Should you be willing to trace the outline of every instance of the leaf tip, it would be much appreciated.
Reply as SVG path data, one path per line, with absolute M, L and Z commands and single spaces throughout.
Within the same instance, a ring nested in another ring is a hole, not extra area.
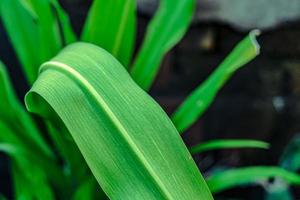
M 250 35 L 250 39 L 253 45 L 254 45 L 255 51 L 257 55 L 260 54 L 260 50 L 261 48 L 257 40 L 257 37 L 261 35 L 261 31 L 259 29 L 255 29 L 251 31 L 250 30 L 249 37 Z

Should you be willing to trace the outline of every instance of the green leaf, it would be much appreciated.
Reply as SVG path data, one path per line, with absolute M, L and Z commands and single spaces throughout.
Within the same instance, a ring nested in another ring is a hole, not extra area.
M 55 186 L 60 192 L 64 191 L 63 194 L 68 194 L 64 190 L 68 188 L 69 183 L 66 177 L 58 166 L 56 160 L 51 157 L 46 157 L 45 154 L 41 154 L 37 149 L 32 147 L 32 145 L 22 138 L 17 130 L 13 130 L 8 127 L 9 123 L 3 123 L 0 119 L 0 143 L 2 147 L 0 147 L 0 151 L 4 152 L 14 159 L 15 164 L 19 166 L 22 174 L 27 173 L 43 173 L 41 172 L 35 172 L 37 171 L 46 170 L 49 179 Z M 27 175 L 30 177 L 31 175 Z M 43 177 L 46 175 L 42 175 Z
M 60 5 L 58 1 L 56 0 L 50 0 L 50 1 L 54 7 L 56 12 L 57 12 L 57 20 L 60 25 L 62 29 L 62 34 L 63 38 L 62 38 L 65 44 L 69 44 L 75 42 L 77 39 L 75 34 L 72 28 L 70 20 L 68 15 L 67 14 Z
M 25 141 L 27 141 L 29 146 L 36 149 L 39 152 L 41 152 L 48 156 L 52 157 L 52 151 L 41 136 L 41 134 L 33 121 L 30 116 L 25 110 L 17 98 L 4 65 L 0 60 L 0 97 L 1 101 L 0 108 L 0 122 L 3 121 L 10 126 L 10 128 L 15 130 L 21 134 L 17 135 Z
M 50 200 L 55 199 L 53 192 L 46 178 L 46 174 L 39 166 L 27 159 L 29 154 L 23 149 L 14 145 L 7 143 L 0 143 L 0 152 L 3 152 L 9 155 L 13 159 L 12 166 L 13 176 L 15 187 L 15 199 L 25 199 Z
M 95 199 L 94 194 L 95 189 L 97 185 L 97 184 L 93 178 L 89 178 L 85 181 L 84 181 L 76 191 L 74 195 L 73 200 L 78 200 L 91 199 Z
M 77 189 L 72 199 L 75 200 L 95 199 L 107 199 L 107 198 L 103 191 L 102 191 L 96 188 L 99 188 L 99 184 L 97 182 L 94 177 L 89 177 L 84 181 L 82 183 Z
M 188 28 L 192 19 L 193 14 L 195 7 L 195 0 L 161 0 L 158 10 L 154 17 L 151 21 L 147 29 L 146 35 L 141 48 L 138 53 L 137 57 L 134 62 L 131 74 L 133 78 L 137 83 L 141 87 L 145 90 L 149 90 L 159 70 L 159 67 L 164 56 L 183 36 Z
M 211 192 L 215 193 L 219 192 L 238 186 L 246 184 L 257 184 L 266 179 L 274 177 L 279 177 L 288 182 L 295 185 L 300 185 L 300 175 L 290 172 L 282 168 L 277 167 L 259 166 L 254 167 L 247 167 L 236 169 L 229 170 L 212 175 L 206 179 Z
M 86 179 L 86 176 L 90 175 L 88 168 L 79 150 L 72 137 L 66 128 L 61 120 L 57 117 L 52 117 L 52 121 L 50 121 L 46 120 L 46 126 L 56 148 L 57 148 L 58 152 L 63 159 L 64 165 L 64 169 L 68 175 L 72 176 L 73 181 L 73 185 L 81 184 L 82 181 Z
M 293 171 L 298 171 L 300 168 L 300 135 L 296 135 L 287 146 L 285 150 L 280 159 L 280 166 L 281 166 L 286 169 Z
M 25 7 L 17 0 L 1 0 L 1 5 L 0 11 L 3 23 L 4 26 L 19 59 L 21 63 L 26 76 L 29 82 L 33 82 L 36 78 L 38 73 L 38 67 L 41 63 L 39 51 L 37 41 L 39 37 L 38 32 L 38 28 L 33 20 L 31 15 Z
M 172 117 L 173 122 L 180 133 L 184 132 L 188 128 L 201 116 L 210 105 L 212 103 L 218 92 L 235 71 L 244 65 L 249 62 L 259 54 L 259 46 L 257 42 L 255 37 L 259 34 L 259 30 L 254 30 L 243 40 L 236 46 L 233 50 L 217 68 L 205 81 L 205 82 L 196 88 L 184 101 L 174 113 Z
M 7 143 L 0 143 L 0 152 L 3 152 L 7 154 L 15 156 L 16 155 L 24 153 L 21 149 L 11 144 Z
M 269 144 L 265 142 L 255 140 L 235 139 L 229 140 L 231 139 L 226 139 L 222 140 L 214 140 L 210 141 L 200 144 L 191 147 L 190 152 L 193 154 L 201 153 L 207 151 L 220 149 L 239 148 L 258 148 L 267 149 L 269 148 Z
M 60 36 L 59 27 L 55 16 L 50 3 L 49 0 L 24 0 L 22 1 L 27 1 L 27 5 L 31 5 L 32 11 L 33 9 L 36 14 L 37 18 L 33 19 L 36 25 L 38 33 L 38 38 L 35 38 L 35 48 L 38 48 L 39 52 L 39 55 L 42 62 L 47 60 L 54 56 L 61 48 L 62 46 L 62 42 Z M 42 63 L 37 63 L 40 64 Z
M 83 41 L 90 42 L 99 46 L 105 49 L 113 55 L 126 67 L 129 65 L 132 55 L 134 48 L 136 28 L 136 4 L 135 0 L 94 0 L 85 23 L 81 38 Z
M 36 79 L 38 72 L 38 68 L 40 64 L 54 56 L 62 47 L 63 42 L 61 37 L 60 24 L 62 28 L 62 35 L 68 44 L 69 43 L 75 41 L 75 37 L 68 20 L 67 16 L 56 1 L 56 0 L 32 0 L 2 0 L 0 11 L 4 26 L 15 50 L 29 83 L 31 83 Z M 52 2 L 57 13 L 57 18 L 54 11 L 53 11 L 51 2 Z
M 110 199 L 212 199 L 210 192 L 206 184 L 178 133 L 165 113 L 151 97 L 136 85 L 124 68 L 116 59 L 104 50 L 91 44 L 77 43 L 66 48 L 57 56 L 50 61 L 42 65 L 39 77 L 25 99 L 28 110 L 48 118 L 52 115 L 51 110 L 55 111 L 65 124 L 75 141 L 94 175 L 104 191 Z
M 17 98 L 15 94 L 4 65 L 0 61 L 0 97 L 1 101 L 0 108 L 0 142 L 8 143 L 13 145 L 19 149 L 24 149 L 21 151 L 26 151 L 26 156 L 30 157 L 30 160 L 41 167 L 49 170 L 48 174 L 51 176 L 51 180 L 57 184 L 55 185 L 60 186 L 66 182 L 62 180 L 64 178 L 61 171 L 58 167 L 55 159 L 51 150 L 47 144 L 42 137 L 38 129 L 29 115 L 24 109 Z
M 27 161 L 25 163 L 23 159 L 21 163 L 18 159 L 13 165 L 13 176 L 15 187 L 15 193 L 16 199 L 26 199 L 49 200 L 54 200 L 55 198 L 54 192 L 53 192 L 51 187 L 47 180 L 46 176 L 46 172 Z

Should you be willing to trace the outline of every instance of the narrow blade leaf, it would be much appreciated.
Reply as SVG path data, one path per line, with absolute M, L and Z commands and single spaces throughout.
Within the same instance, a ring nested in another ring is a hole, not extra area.
M 154 17 L 151 21 L 147 29 L 146 35 L 141 48 L 134 62 L 131 74 L 133 78 L 137 83 L 141 87 L 145 90 L 149 90 L 159 70 L 159 67 L 164 56 L 183 36 L 190 24 L 193 14 L 195 7 L 195 0 L 161 0 L 158 10 Z
M 51 200 L 55 199 L 54 194 L 47 180 L 45 171 L 44 171 L 37 165 L 29 161 L 27 152 L 23 149 L 14 145 L 7 143 L 0 143 L 0 152 L 3 152 L 10 156 L 13 161 L 12 164 L 13 178 L 15 186 L 15 199 L 21 199 L 25 198 L 28 199 L 47 200 Z
M 36 147 L 36 150 L 43 153 L 48 156 L 53 155 L 51 150 L 45 141 L 42 137 L 38 129 L 33 121 L 30 116 L 23 107 L 20 102 L 17 98 L 6 70 L 4 65 L 0 60 L 0 97 L 1 101 L 0 108 L 0 126 L 2 121 L 4 121 L 12 127 L 9 128 L 17 129 L 21 131 L 19 137 L 27 141 L 30 147 Z
M 173 122 L 180 133 L 184 132 L 188 128 L 201 116 L 213 101 L 218 92 L 235 71 L 250 61 L 254 58 L 259 54 L 259 46 L 257 42 L 255 37 L 259 34 L 258 30 L 254 30 L 243 40 L 236 46 L 233 50 L 217 68 L 204 82 L 189 95 L 174 113 L 172 117 Z
M 62 42 L 60 36 L 59 27 L 55 16 L 50 3 L 49 0 L 22 0 L 26 2 L 28 6 L 29 4 L 36 14 L 36 18 L 32 18 L 31 20 L 33 20 L 37 28 L 38 33 L 38 37 L 33 39 L 35 39 L 35 47 L 33 48 L 38 48 L 41 61 L 42 62 L 47 60 L 54 56 L 61 48 L 62 46 Z M 36 57 L 39 55 L 35 55 Z M 37 63 L 40 64 L 42 63 Z
M 69 44 L 74 42 L 77 40 L 76 35 L 73 30 L 71 24 L 69 17 L 67 14 L 60 5 L 58 1 L 59 0 L 50 0 L 55 9 L 55 10 L 57 13 L 57 20 L 61 27 L 63 36 L 62 40 L 63 40 L 65 44 Z
M 134 47 L 136 28 L 136 4 L 135 0 L 95 0 L 92 5 L 90 10 L 83 30 L 81 39 L 84 41 L 93 43 L 105 49 L 113 55 L 127 68 L 131 59 Z
M 45 117 L 50 116 L 52 108 L 66 125 L 97 180 L 110 199 L 212 199 L 210 192 L 182 140 L 166 114 L 152 98 L 140 88 L 136 84 L 118 61 L 106 51 L 94 45 L 83 43 L 77 43 L 66 48 L 57 56 L 49 62 L 42 65 L 39 77 L 31 90 L 26 96 L 25 100 L 28 110 L 39 114 Z
M 31 83 L 36 79 L 38 72 L 38 68 L 40 64 L 54 56 L 62 47 L 62 40 L 61 38 L 59 24 L 53 11 L 49 0 L 7 0 L 2 0 L 1 5 L 1 9 L 0 11 L 4 25 L 24 71 L 29 83 Z
M 193 154 L 201 153 L 207 151 L 221 149 L 243 148 L 258 148 L 267 149 L 269 148 L 269 144 L 268 143 L 256 140 L 247 140 L 239 139 L 241 140 L 234 139 L 232 140 L 226 139 L 222 140 L 214 140 L 210 141 L 200 144 L 191 147 L 190 152 Z
M 259 166 L 257 167 L 248 167 L 236 169 L 229 170 L 222 172 L 217 173 L 207 178 L 207 182 L 211 191 L 211 192 L 215 193 L 238 186 L 245 184 L 257 184 L 266 179 L 274 177 L 279 177 L 288 182 L 295 185 L 300 185 L 300 175 L 290 172 L 282 168 L 276 167 L 269 167 Z
M 22 64 L 23 70 L 29 82 L 32 83 L 36 79 L 38 72 L 38 67 L 41 63 L 39 55 L 40 55 L 37 42 L 38 34 L 38 30 L 36 25 L 33 20 L 31 15 L 25 7 L 17 0 L 1 0 L 0 8 L 0 12 L 4 26 L 14 48 L 21 64 Z

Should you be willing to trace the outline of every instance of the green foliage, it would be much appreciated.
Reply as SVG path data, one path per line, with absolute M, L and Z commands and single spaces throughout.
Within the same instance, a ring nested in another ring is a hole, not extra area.
M 1 109 L 0 116 L 0 125 L 3 123 L 8 130 L 15 130 L 19 133 L 18 135 L 19 139 L 15 140 L 21 140 L 26 141 L 31 149 L 47 156 L 51 156 L 52 152 L 49 147 L 43 139 L 39 130 L 30 116 L 25 110 L 17 98 L 15 94 L 7 73 L 5 67 L 0 60 L 0 96 L 1 100 L 0 109 Z M 6 131 L 1 131 L 0 135 L 3 135 L 3 138 L 9 138 L 5 135 Z
M 174 113 L 172 117 L 172 120 L 179 132 L 183 132 L 195 122 L 205 111 L 210 105 L 213 101 L 218 92 L 226 82 L 233 74 L 237 70 L 257 56 L 260 48 L 255 37 L 260 33 L 256 30 L 254 30 L 232 50 L 232 51 L 210 76 L 206 79 L 204 83 L 199 86 L 188 96 Z
M 248 184 L 258 184 L 267 179 L 273 177 L 279 177 L 288 182 L 295 185 L 300 185 L 300 175 L 290 172 L 282 168 L 277 167 L 261 166 L 257 166 L 253 167 L 247 167 L 236 169 L 227 170 L 222 172 L 219 172 L 211 176 L 206 179 L 211 192 L 216 193 L 236 186 Z
M 54 56 L 62 47 L 63 43 L 62 38 L 60 35 L 60 29 L 59 22 L 51 6 L 51 2 L 48 0 L 2 0 L 0 9 L 1 17 L 13 46 L 22 65 L 24 72 L 30 84 L 37 78 L 37 71 L 40 64 Z M 71 30 L 70 26 L 68 26 L 66 22 L 67 18 L 62 11 L 55 0 L 51 1 L 55 3 L 57 9 L 58 15 L 62 21 L 63 32 L 66 34 L 66 38 L 70 41 Z
M 49 62 L 45 63 L 41 68 L 39 77 L 26 97 L 26 104 L 28 109 L 45 117 L 50 117 L 52 109 L 59 115 L 67 127 L 99 183 L 110 199 L 193 199 L 198 198 L 211 199 L 210 193 L 194 162 L 190 159 L 190 155 L 174 126 L 163 111 L 144 91 L 139 88 L 126 71 L 112 56 L 102 49 L 90 44 L 78 43 L 64 49 L 61 53 Z M 169 178 L 172 173 L 172 179 Z
M 140 50 L 134 62 L 133 67 L 131 71 L 131 75 L 136 82 L 141 87 L 145 90 L 149 90 L 159 70 L 159 67 L 164 56 L 183 36 L 187 29 L 192 19 L 193 13 L 194 8 L 195 10 L 195 0 L 161 0 L 158 10 L 156 14 L 151 21 L 147 29 L 144 41 Z
M 106 199 L 106 198 L 105 194 L 101 191 L 102 192 L 99 192 L 98 185 L 97 181 L 92 177 L 88 177 L 87 179 L 83 181 L 74 194 L 72 198 L 73 200 L 77 200 L 94 199 Z
M 220 149 L 245 148 L 258 148 L 267 149 L 269 148 L 269 144 L 261 141 L 253 140 L 233 140 L 226 139 L 222 140 L 214 140 L 199 144 L 192 147 L 190 149 L 191 154 L 195 154 L 200 153 L 207 151 Z
M 255 39 L 257 31 L 251 32 L 229 55 L 204 83 L 199 86 L 182 104 L 174 113 L 172 119 L 176 126 L 177 130 L 162 109 L 142 89 L 149 90 L 159 70 L 160 63 L 165 55 L 183 36 L 189 27 L 195 7 L 195 0 L 161 0 L 158 10 L 148 26 L 144 40 L 133 61 L 132 56 L 135 47 L 136 21 L 136 0 L 94 0 L 88 14 L 80 39 L 97 45 L 103 48 L 80 42 L 69 46 L 56 55 L 64 46 L 77 41 L 68 16 L 57 0 L 0 0 L 0 13 L 3 24 L 29 83 L 34 84 L 26 97 L 26 105 L 29 110 L 44 117 L 44 128 L 40 129 L 15 94 L 4 65 L 0 61 L 0 151 L 8 155 L 11 160 L 11 168 L 15 199 L 47 199 L 107 199 L 105 193 L 112 199 L 212 199 L 211 192 L 218 192 L 235 186 L 264 181 L 270 177 L 280 177 L 275 180 L 283 180 L 280 187 L 285 188 L 280 195 L 288 198 L 286 189 L 288 184 L 299 184 L 299 176 L 278 167 L 250 167 L 225 171 L 207 178 L 208 188 L 178 132 L 182 132 L 188 128 L 202 115 L 212 102 L 220 89 L 235 71 L 254 58 L 260 51 Z M 216 140 L 193 147 L 190 152 L 194 153 L 223 148 L 268 148 L 268 143 L 250 140 Z M 299 141 L 284 153 L 281 165 L 288 170 L 299 169 Z M 129 68 L 133 62 L 130 73 L 136 84 L 124 68 Z M 39 76 L 37 70 L 42 65 Z M 98 182 L 104 191 L 99 187 Z
M 128 67 L 131 59 L 134 48 L 136 27 L 135 0 L 95 0 L 92 5 L 90 10 L 83 30 L 82 37 L 82 41 L 90 42 L 99 46 L 105 49 L 118 59 L 125 67 Z

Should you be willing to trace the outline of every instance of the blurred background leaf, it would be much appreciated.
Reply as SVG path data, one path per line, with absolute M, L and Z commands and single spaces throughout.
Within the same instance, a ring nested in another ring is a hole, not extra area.
M 218 172 L 210 176 L 206 179 L 209 187 L 212 193 L 216 193 L 230 188 L 247 184 L 259 184 L 265 180 L 274 177 L 279 177 L 291 184 L 300 185 L 300 175 L 296 174 L 297 173 L 290 172 L 284 169 L 279 167 L 263 166 L 256 166 L 252 167 L 245 167 L 236 169 L 226 170 L 222 172 Z
M 187 30 L 189 26 L 192 19 L 193 14 L 195 7 L 195 0 L 161 0 L 159 7 L 149 25 L 142 45 L 134 61 L 133 66 L 131 70 L 131 75 L 136 82 L 141 87 L 145 90 L 149 90 L 159 70 L 160 65 L 162 60 L 165 55 L 183 36 Z
M 239 43 L 210 76 L 187 97 L 175 111 L 172 116 L 172 120 L 176 127 L 179 132 L 182 133 L 194 123 L 206 110 L 211 104 L 215 98 L 218 92 L 223 86 L 226 82 L 233 74 L 237 70 L 249 62 L 257 56 L 260 52 L 260 48 L 256 40 L 256 37 L 259 33 L 258 29 L 250 32 L 248 36 Z
M 99 46 L 105 49 L 118 59 L 126 68 L 130 63 L 135 44 L 136 24 L 136 4 L 135 0 L 94 0 L 91 7 L 86 20 L 82 34 L 81 38 L 83 41 L 90 42 Z
M 196 145 L 190 148 L 191 155 L 192 154 L 196 154 L 201 153 L 206 151 L 222 149 L 244 148 L 256 148 L 267 149 L 269 148 L 269 144 L 265 142 L 255 140 L 251 140 L 241 139 L 240 140 L 236 139 L 226 139 L 222 140 L 216 139 L 217 140 L 213 140 Z

